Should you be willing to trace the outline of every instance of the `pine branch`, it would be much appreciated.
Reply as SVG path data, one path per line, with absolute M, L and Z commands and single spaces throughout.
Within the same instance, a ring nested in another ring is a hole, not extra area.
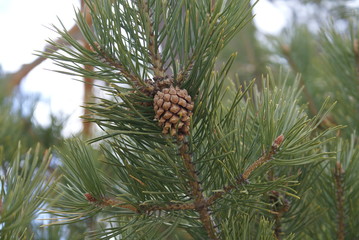
M 147 204 L 142 204 L 138 207 L 136 207 L 132 205 L 119 200 L 113 198 L 103 197 L 99 199 L 94 197 L 91 193 L 85 193 L 84 195 L 87 201 L 91 203 L 100 208 L 109 207 L 117 207 L 124 208 L 136 213 L 147 213 L 155 211 L 165 211 L 188 210 L 195 210 L 196 208 L 195 204 L 193 203 L 172 203 L 164 205 L 151 204 L 145 203 Z
M 256 169 L 271 160 L 275 154 L 276 154 L 279 147 L 284 140 L 284 136 L 280 134 L 274 141 L 271 147 L 271 150 L 265 153 L 258 159 L 248 167 L 240 177 L 236 179 L 236 184 L 234 185 L 225 186 L 222 191 L 214 193 L 208 200 L 208 204 L 211 205 L 217 200 L 222 197 L 226 194 L 235 189 L 241 184 L 248 182 L 248 179 L 251 173 Z
M 45 203 L 44 199 L 50 195 L 53 189 L 52 183 L 56 182 L 55 178 L 55 174 L 48 175 L 47 170 L 51 160 L 50 150 L 40 153 L 40 145 L 38 144 L 34 152 L 30 149 L 24 156 L 19 143 L 18 149 L 13 160 L 9 163 L 9 167 L 5 174 L 1 176 L 0 199 L 0 223 L 1 227 L 0 234 L 0 239 L 11 239 L 17 236 L 26 235 L 32 220 L 39 214 L 39 208 L 43 206 Z M 46 203 L 51 204 L 53 198 Z M 19 239 L 24 239 L 26 238 L 19 237 Z
M 145 206 L 145 211 L 149 212 L 150 211 L 160 211 L 162 210 L 167 211 L 184 210 L 195 210 L 196 207 L 194 203 L 172 203 L 162 206 L 157 206 L 155 205 L 148 207 Z
M 278 240 L 282 239 L 283 230 L 282 229 L 282 218 L 284 213 L 288 212 L 288 211 L 290 207 L 289 201 L 285 198 L 285 196 L 277 191 L 271 191 L 271 195 L 269 196 L 270 200 L 270 201 L 273 205 L 273 210 L 275 211 L 271 211 L 274 215 L 275 224 L 274 231 L 275 235 Z
M 113 207 L 118 207 L 127 209 L 133 212 L 138 212 L 138 209 L 132 205 L 126 203 L 122 201 L 117 200 L 112 198 L 105 197 L 98 199 L 94 197 L 91 193 L 85 193 L 84 195 L 88 201 L 89 202 L 94 204 L 98 207 L 102 207 L 101 208 L 110 206 Z
M 139 2 L 139 6 L 140 12 L 142 9 L 146 19 L 145 20 L 146 28 L 147 26 L 149 36 L 148 37 L 148 48 L 151 59 L 151 63 L 153 67 L 154 74 L 156 78 L 162 78 L 166 75 L 164 70 L 162 61 L 161 56 L 159 52 L 158 46 L 153 27 L 153 22 L 151 21 L 150 12 L 148 4 L 148 0 L 140 0 Z
M 127 79 L 130 80 L 129 84 L 133 85 L 138 87 L 142 85 L 143 86 L 144 84 L 138 77 L 133 74 L 120 62 L 114 57 L 109 55 L 98 43 L 95 43 L 95 49 L 92 50 L 99 54 L 98 55 L 98 56 L 102 62 L 106 63 L 115 68 L 119 70 L 122 75 Z
M 335 190 L 336 197 L 337 213 L 337 239 L 340 240 L 344 240 L 345 238 L 345 219 L 344 198 L 344 188 L 343 183 L 344 185 L 344 170 L 340 162 L 337 162 L 335 168 L 334 172 Z
M 194 199 L 195 210 L 199 213 L 201 221 L 204 227 L 207 232 L 209 238 L 214 240 L 218 239 L 216 232 L 215 225 L 210 215 L 210 212 L 208 206 L 208 202 L 205 198 L 201 187 L 199 177 L 196 170 L 190 154 L 189 155 L 189 150 L 188 143 L 184 142 L 180 148 L 180 153 L 183 160 L 184 166 L 190 176 L 189 184 L 191 188 L 191 194 Z

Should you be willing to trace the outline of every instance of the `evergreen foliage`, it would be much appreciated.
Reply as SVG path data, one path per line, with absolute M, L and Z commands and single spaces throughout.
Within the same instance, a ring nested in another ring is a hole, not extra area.
M 258 61 L 268 61 L 269 50 L 257 58 L 254 75 L 264 74 L 261 78 L 251 81 L 243 78 L 249 73 L 240 73 L 240 79 L 233 78 L 231 68 L 238 53 L 231 53 L 223 64 L 218 60 L 222 51 L 252 18 L 252 5 L 249 1 L 225 0 L 208 1 L 172 0 L 165 1 L 151 0 L 87 0 L 91 22 L 83 12 L 77 10 L 76 21 L 90 48 L 77 41 L 63 26 L 53 28 L 65 41 L 47 41 L 60 51 L 41 53 L 62 67 L 61 73 L 104 81 L 100 88 L 104 94 L 85 106 L 91 114 L 82 117 L 100 126 L 100 135 L 86 141 L 78 138 L 69 139 L 57 145 L 53 162 L 59 169 L 51 174 L 49 150 L 44 152 L 42 161 L 40 147 L 26 153 L 14 144 L 23 134 L 23 128 L 12 128 L 20 121 L 11 114 L 11 104 L 1 107 L 10 114 L 0 114 L 0 158 L 1 162 L 0 235 L 1 239 L 10 239 L 15 236 L 19 239 L 60 239 L 65 236 L 69 239 L 325 239 L 359 239 L 359 188 L 357 184 L 359 150 L 357 138 L 359 101 L 356 93 L 359 73 L 359 30 L 353 22 L 347 25 L 347 33 L 330 26 L 315 34 L 304 26 L 293 26 L 294 31 L 286 30 L 280 38 L 271 37 L 273 58 L 288 61 L 281 69 L 274 60 L 271 68 L 264 72 Z M 165 81 L 176 87 L 186 90 L 194 102 L 193 114 L 190 120 L 190 134 L 183 139 L 164 134 L 155 117 L 152 97 Z M 44 208 L 48 218 L 42 231 L 31 229 L 40 208 Z M 290 67 L 293 73 L 284 74 Z M 46 139 L 40 130 L 39 138 Z M 253 36 L 255 31 L 247 29 Z
M 49 151 L 45 152 L 41 158 L 38 146 L 35 151 L 28 151 L 25 156 L 21 154 L 20 144 L 15 154 L 14 159 L 6 165 L 3 153 L 4 149 L 2 148 L 0 154 L 2 166 L 6 166 L 6 168 L 2 167 L 3 174 L 1 180 L 1 200 L 0 205 L 1 217 L 0 221 L 1 225 L 0 235 L 1 239 L 9 239 L 13 238 L 22 239 L 30 239 L 34 236 L 30 229 L 28 229 L 31 222 L 35 217 L 40 207 L 43 207 L 44 203 L 44 198 L 48 196 L 54 186 L 53 177 L 46 174 L 50 161 Z
M 36 100 L 31 97 L 26 97 L 18 93 L 13 95 L 8 95 L 1 87 L 0 98 L 0 173 L 1 177 L 0 190 L 0 239 L 36 239 L 39 224 L 35 220 L 40 212 L 40 208 L 48 207 L 53 200 L 45 201 L 45 198 L 49 197 L 53 191 L 55 180 L 55 176 L 54 169 L 57 163 L 51 162 L 51 150 L 44 150 L 51 145 L 59 142 L 62 125 L 58 119 L 53 117 L 53 123 L 48 127 L 42 127 L 33 122 L 33 110 L 36 104 Z M 7 85 L 4 76 L 0 76 L 1 84 Z M 26 105 L 30 109 L 25 109 Z

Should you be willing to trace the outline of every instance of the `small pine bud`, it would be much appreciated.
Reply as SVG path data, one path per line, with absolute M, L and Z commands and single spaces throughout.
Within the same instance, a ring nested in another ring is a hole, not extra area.
M 284 135 L 282 134 L 276 138 L 273 143 L 272 147 L 276 149 L 281 145 L 284 140 Z
M 84 195 L 89 202 L 97 202 L 97 199 L 96 198 L 92 196 L 93 195 L 89 193 L 85 193 Z

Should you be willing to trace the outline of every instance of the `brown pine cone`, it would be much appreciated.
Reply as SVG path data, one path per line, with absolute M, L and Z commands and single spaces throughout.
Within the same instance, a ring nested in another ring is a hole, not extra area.
M 170 87 L 157 92 L 154 97 L 154 104 L 155 118 L 163 129 L 162 133 L 166 134 L 170 134 L 172 136 L 177 136 L 178 140 L 183 140 L 186 135 L 189 135 L 192 112 L 194 105 L 192 101 L 191 97 L 185 89 L 181 89 L 177 87 L 170 86 Z

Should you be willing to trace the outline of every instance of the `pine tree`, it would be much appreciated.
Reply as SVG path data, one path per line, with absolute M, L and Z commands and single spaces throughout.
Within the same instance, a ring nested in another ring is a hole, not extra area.
M 15 190 L 29 205 L 18 203 L 10 191 L 1 190 L 1 203 L 8 208 L 0 208 L 2 226 L 0 236 L 6 240 L 14 236 L 25 238 L 26 227 L 36 214 L 35 210 L 42 204 L 50 218 L 44 234 L 32 235 L 40 239 L 59 239 L 65 231 L 70 239 L 153 239 L 355 239 L 359 237 L 357 174 L 359 151 L 356 134 L 358 110 L 357 84 L 359 64 L 358 29 L 355 24 L 348 24 L 347 33 L 339 33 L 333 25 L 323 29 L 319 34 L 297 25 L 282 38 L 271 38 L 278 57 L 288 61 L 280 69 L 274 60 L 262 79 L 250 80 L 232 78 L 230 72 L 237 54 L 231 54 L 223 65 L 218 61 L 219 55 L 226 46 L 252 18 L 250 1 L 220 1 L 94 0 L 86 2 L 90 12 L 77 12 L 76 21 L 87 44 L 80 43 L 63 27 L 54 27 L 64 41 L 49 41 L 58 52 L 51 51 L 42 53 L 65 69 L 61 72 L 74 76 L 103 81 L 99 88 L 104 94 L 85 106 L 88 114 L 82 118 L 99 125 L 99 136 L 87 140 L 69 139 L 54 148 L 59 170 L 50 179 L 46 177 L 48 154 L 40 164 L 36 155 L 17 153 L 2 185 Z M 22 207 L 21 215 L 12 214 L 18 205 Z M 256 78 L 262 67 L 257 65 Z M 313 51 L 303 51 L 304 45 Z M 24 186 L 25 191 L 16 190 L 20 186 Z M 33 176 L 34 180 L 30 182 L 28 176 Z M 21 165 L 22 156 L 27 156 Z M 34 188 L 38 193 L 32 194 Z
M 1 177 L 0 190 L 0 239 L 32 239 L 36 234 L 39 224 L 34 221 L 39 213 L 39 209 L 49 205 L 52 202 L 44 200 L 51 195 L 55 186 L 54 183 L 56 176 L 54 169 L 55 164 L 51 160 L 51 150 L 46 150 L 50 145 L 59 143 L 62 124 L 57 118 L 52 117 L 52 124 L 48 127 L 43 127 L 33 122 L 32 116 L 33 110 L 36 104 L 36 100 L 31 97 L 26 97 L 19 93 L 9 94 L 4 91 L 5 87 L 0 89 L 0 107 L 1 111 L 0 118 L 0 173 Z M 0 83 L 5 86 L 8 84 L 6 78 L 1 74 L 0 79 Z M 24 109 L 26 105 L 29 109 Z

